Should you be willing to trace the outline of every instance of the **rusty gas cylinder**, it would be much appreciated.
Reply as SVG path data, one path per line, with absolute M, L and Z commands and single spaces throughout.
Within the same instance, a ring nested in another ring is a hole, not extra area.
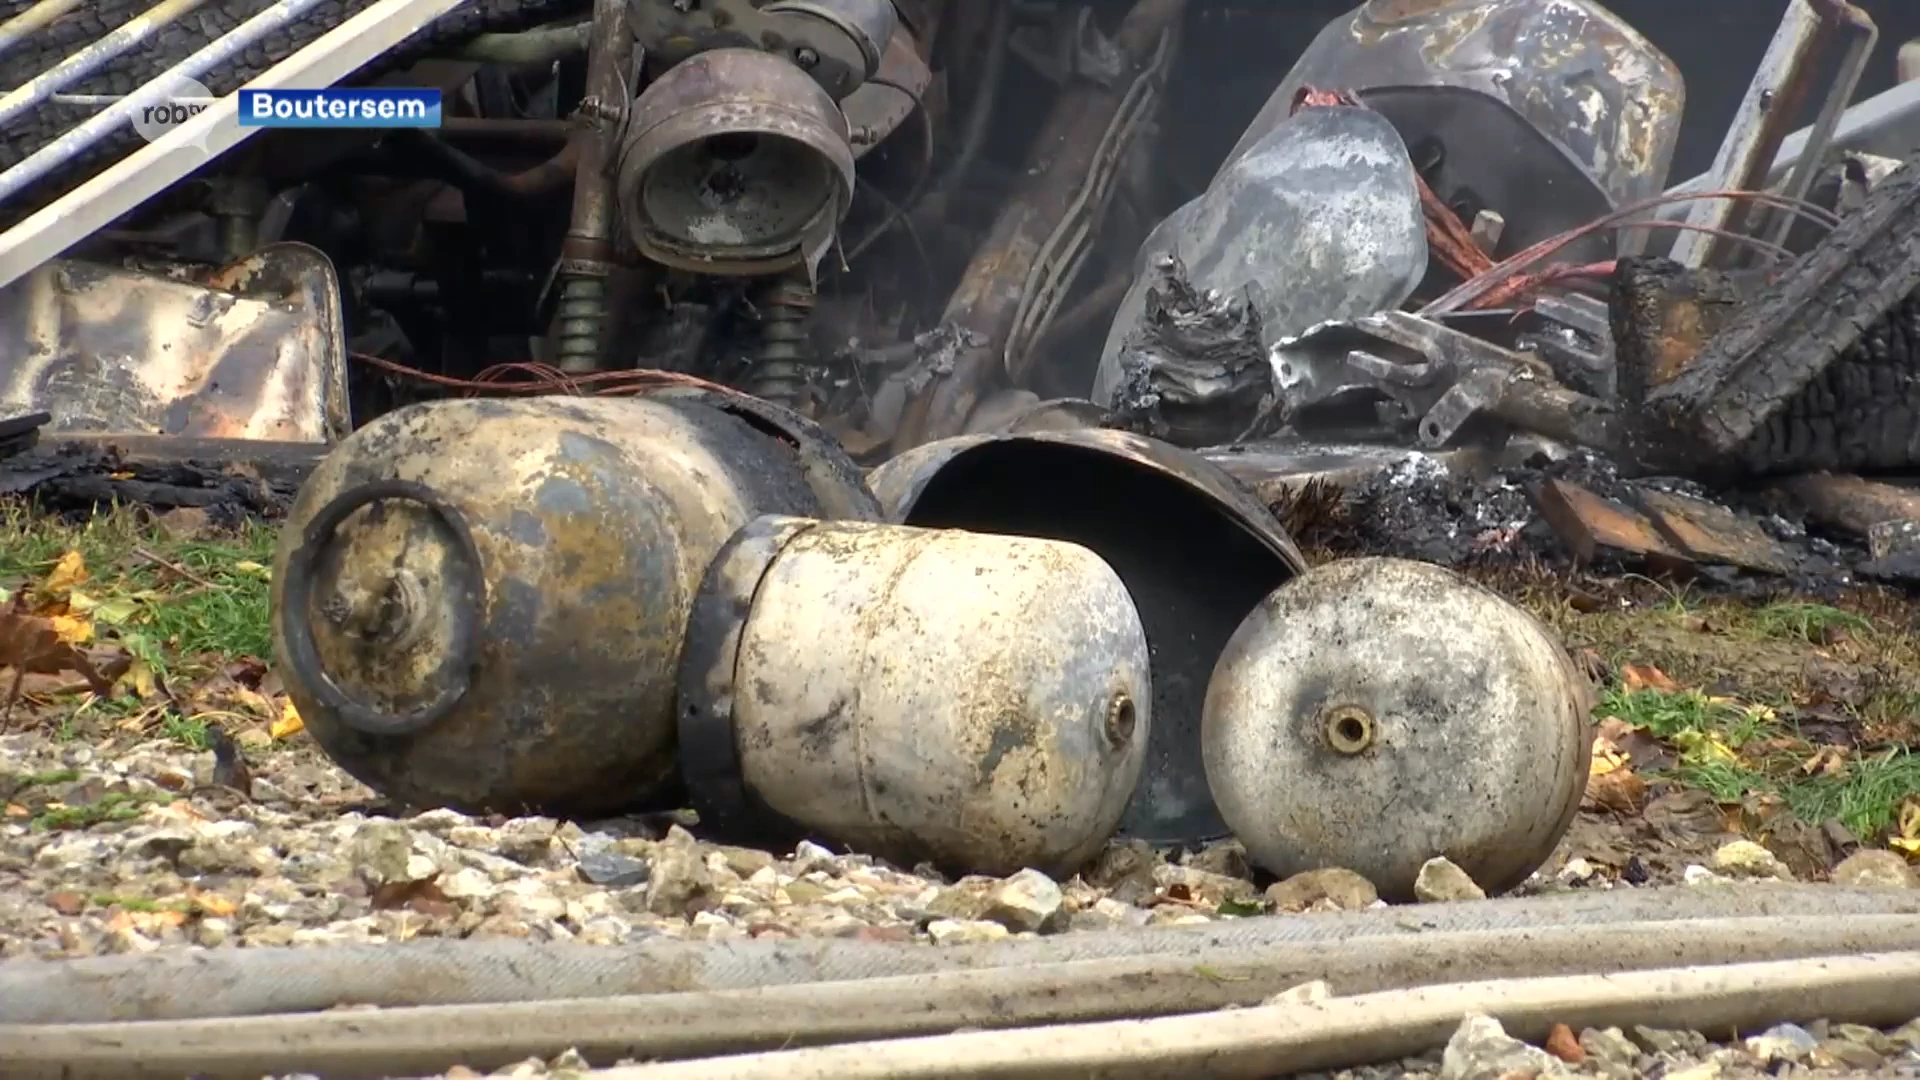
M 1527 612 L 1450 570 L 1401 559 L 1361 558 L 1315 567 L 1279 588 L 1248 617 L 1225 649 L 1209 685 L 1201 727 L 1206 774 L 1221 813 L 1254 862 L 1281 877 L 1316 868 L 1345 867 L 1366 876 L 1387 900 L 1408 900 L 1423 863 L 1443 855 L 1469 873 L 1490 894 L 1508 890 L 1544 863 L 1573 820 L 1584 792 L 1591 752 L 1588 685 L 1550 633 Z
M 923 444 L 881 465 L 866 478 L 891 521 L 924 528 L 957 528 L 1064 541 L 1092 549 L 1119 574 L 1139 611 L 1152 651 L 1153 731 L 1142 778 L 1121 824 L 1122 833 L 1159 844 L 1191 844 L 1223 837 L 1227 830 L 1210 796 L 1201 759 L 1199 729 L 1206 682 L 1223 645 L 1250 611 L 1273 589 L 1305 567 L 1304 559 L 1268 508 L 1221 469 L 1187 450 L 1124 431 L 1090 430 L 1025 430 L 1018 434 L 961 436 Z
M 730 839 L 769 845 L 812 836 L 908 865 L 925 860 L 959 873 L 1009 874 L 1027 866 L 1062 875 L 1076 871 L 1113 833 L 1140 776 L 1151 724 L 1148 643 L 1128 592 L 1112 568 L 1085 547 L 1055 540 L 772 516 L 754 522 L 728 543 L 707 574 L 693 612 L 681 674 L 680 760 L 703 825 Z
M 282 532 L 274 578 L 274 635 L 280 672 L 310 731 L 336 763 L 383 794 L 410 804 L 483 812 L 587 815 L 643 805 L 674 780 L 674 674 L 693 594 L 711 557 L 742 524 L 765 512 L 820 513 L 824 501 L 841 514 L 878 515 L 851 462 L 821 467 L 838 449 L 810 441 L 808 424 L 783 424 L 764 402 L 739 415 L 718 401 L 677 398 L 613 400 L 553 397 L 529 400 L 453 400 L 409 407 L 376 419 L 341 443 L 308 479 Z

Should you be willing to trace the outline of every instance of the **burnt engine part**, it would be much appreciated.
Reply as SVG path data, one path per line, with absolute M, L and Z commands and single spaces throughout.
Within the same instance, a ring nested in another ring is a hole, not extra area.
M 628 233 L 642 254 L 666 266 L 701 273 L 737 276 L 775 274 L 801 267 L 812 276 L 849 208 L 856 179 L 848 122 L 833 97 L 796 65 L 781 57 L 754 49 L 726 48 L 702 52 L 670 69 L 646 89 L 633 104 L 619 159 L 616 199 Z
M 1350 868 L 1368 879 L 1388 900 L 1411 900 L 1422 864 L 1444 855 L 1492 895 L 1511 889 L 1544 863 L 1572 822 L 1584 794 L 1591 754 L 1588 688 L 1563 649 L 1531 615 L 1462 576 L 1424 563 L 1364 557 L 1320 566 L 1293 579 L 1258 606 L 1228 644 L 1208 688 L 1202 734 L 1207 777 L 1224 818 L 1255 863 L 1282 877 L 1329 865 Z
M 978 403 L 1004 384 L 1023 389 L 1031 382 L 1035 346 L 1042 341 L 1090 255 L 1134 147 L 1159 115 L 1166 78 L 1178 54 L 1176 37 L 1188 0 L 1136 0 L 1107 44 L 1116 60 L 1111 79 L 1069 79 L 1032 144 L 1032 156 L 989 232 L 976 249 L 939 322 L 964 344 L 952 361 L 928 367 L 890 440 L 895 453 L 962 432 Z
M 1227 831 L 1207 790 L 1198 741 L 1201 706 L 1213 662 L 1242 619 L 1274 588 L 1304 570 L 1305 561 L 1273 515 L 1234 480 L 1203 459 L 1159 441 L 1113 430 L 1077 430 L 958 437 L 931 443 L 895 458 L 868 475 L 889 519 L 916 527 L 965 529 L 1053 539 L 1085 546 L 1109 562 L 1125 584 L 1139 612 L 1152 653 L 1152 728 L 1142 780 L 1120 825 L 1125 834 L 1157 842 L 1182 843 L 1218 838 Z
M 1256 316 L 1263 348 L 1326 320 L 1356 317 L 1399 307 L 1414 291 L 1427 270 L 1429 251 L 1417 180 L 1399 133 L 1383 115 L 1361 108 L 1317 107 L 1302 110 L 1276 126 L 1216 178 L 1205 193 L 1174 212 L 1151 233 L 1141 249 L 1138 272 L 1112 323 L 1090 397 L 1098 403 L 1114 406 L 1121 383 L 1153 379 L 1151 372 L 1129 372 L 1152 359 L 1127 343 L 1154 322 L 1148 311 L 1148 291 L 1164 287 L 1156 270 L 1170 258 L 1183 262 L 1194 291 L 1249 304 Z M 1213 393 L 1231 395 L 1244 381 L 1230 376 L 1210 380 Z
M 1262 342 L 1262 322 L 1251 303 L 1196 289 L 1178 260 L 1169 255 L 1153 268 L 1142 309 L 1117 358 L 1121 378 L 1108 397 L 1121 426 L 1188 447 L 1226 444 L 1243 439 L 1267 407 L 1272 391 L 1272 369 Z
M 283 530 L 274 572 L 274 649 L 290 695 L 323 749 L 346 770 L 384 794 L 413 805 L 490 812 L 594 815 L 635 807 L 672 790 L 675 732 L 674 677 L 693 596 L 708 562 L 743 524 L 764 513 L 819 515 L 827 509 L 815 492 L 833 473 L 807 467 L 791 443 L 740 417 L 687 399 L 457 399 L 402 409 L 363 427 L 331 453 L 305 484 Z M 853 488 L 838 493 L 835 509 L 878 515 L 870 494 Z M 808 449 L 816 460 L 836 451 L 818 444 Z
M 651 63 L 664 71 L 702 52 L 720 49 L 758 49 L 783 57 L 812 78 L 837 101 L 848 96 L 878 71 L 886 48 L 901 22 L 892 0 L 702 0 L 698 3 L 627 0 L 632 32 Z
M 1683 354 L 1668 364 L 1675 374 L 1647 390 L 1644 408 L 1637 411 L 1636 456 L 1651 467 L 1781 472 L 1810 469 L 1881 471 L 1911 467 L 1920 455 L 1913 419 L 1920 414 L 1920 342 L 1915 339 L 1915 294 L 1920 291 L 1920 160 L 1918 156 L 1872 189 L 1861 206 L 1792 267 L 1769 274 L 1694 355 Z M 1616 336 L 1622 335 L 1626 312 L 1616 312 Z
M 950 530 L 770 517 L 746 525 L 710 566 L 694 606 L 681 670 L 679 754 L 701 823 L 747 842 L 785 844 L 813 835 L 909 866 L 925 860 L 958 873 L 1010 874 L 1028 866 L 1065 877 L 1084 865 L 1112 834 L 1139 778 L 1151 731 L 1148 645 L 1126 587 L 1099 555 L 1060 541 Z
M 1399 129 L 1430 188 L 1465 222 L 1491 209 L 1506 219 L 1495 257 L 1502 257 L 1595 219 L 1611 209 L 1657 195 L 1665 183 L 1680 130 L 1686 88 L 1677 66 L 1639 33 L 1594 0 L 1372 0 L 1328 25 L 1307 49 L 1226 160 L 1230 165 L 1285 119 L 1305 87 L 1351 91 Z M 1611 240 L 1603 234 L 1568 250 L 1570 262 L 1605 258 Z

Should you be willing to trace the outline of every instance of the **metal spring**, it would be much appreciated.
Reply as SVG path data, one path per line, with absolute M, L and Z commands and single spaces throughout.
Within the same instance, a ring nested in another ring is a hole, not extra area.
M 606 279 L 595 275 L 574 274 L 566 276 L 558 301 L 555 354 L 560 370 L 570 373 L 594 372 L 599 367 L 603 330 L 608 314 Z
M 758 299 L 762 322 L 760 347 L 746 389 L 756 397 L 791 406 L 799 406 L 807 385 L 803 366 L 809 358 L 809 326 L 815 301 L 815 292 L 803 283 L 784 280 L 769 287 Z

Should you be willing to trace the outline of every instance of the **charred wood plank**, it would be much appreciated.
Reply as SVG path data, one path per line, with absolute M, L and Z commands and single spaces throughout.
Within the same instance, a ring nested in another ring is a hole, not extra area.
M 1825 527 L 1860 538 L 1867 538 L 1875 527 L 1891 522 L 1920 522 L 1920 491 L 1872 481 L 1856 476 L 1819 473 L 1792 478 L 1777 486 L 1800 506 L 1811 520 Z
M 1639 419 L 1645 430 L 1640 451 L 1654 458 L 1684 462 L 1687 458 L 1739 459 L 1773 419 L 1878 325 L 1920 289 L 1920 154 L 1871 192 L 1861 209 L 1847 217 L 1797 265 L 1777 275 L 1732 318 L 1676 377 L 1650 390 Z M 1800 437 L 1819 435 L 1822 426 L 1809 414 Z M 1794 451 L 1792 422 L 1786 451 Z

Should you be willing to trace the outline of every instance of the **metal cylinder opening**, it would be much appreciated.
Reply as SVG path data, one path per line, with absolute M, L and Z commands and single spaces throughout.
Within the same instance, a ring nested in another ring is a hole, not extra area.
M 1126 746 L 1133 738 L 1139 719 L 1138 710 L 1130 696 L 1122 693 L 1115 696 L 1106 709 L 1105 735 L 1110 745 L 1117 748 Z
M 683 269 L 741 275 L 774 274 L 820 258 L 848 207 L 854 180 L 854 157 L 847 119 L 831 95 L 788 59 L 753 49 L 728 48 L 704 52 L 672 67 L 636 99 L 620 158 L 616 195 L 628 231 L 640 251 L 658 263 Z
M 1329 710 L 1323 715 L 1322 722 L 1327 744 L 1337 753 L 1350 756 L 1362 753 L 1371 748 L 1374 742 L 1375 729 L 1373 719 L 1366 711 L 1355 706 L 1340 706 Z

